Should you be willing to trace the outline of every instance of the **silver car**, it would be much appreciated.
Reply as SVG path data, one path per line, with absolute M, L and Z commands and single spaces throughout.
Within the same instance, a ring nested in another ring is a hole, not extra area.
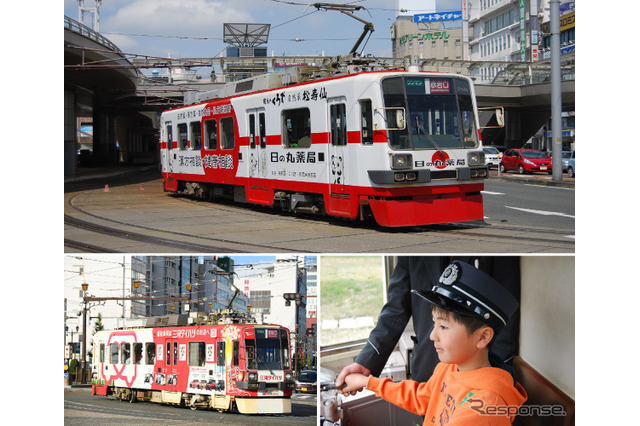
M 495 147 L 491 146 L 484 146 L 483 150 L 485 154 L 485 163 L 489 168 L 494 167 L 498 167 L 502 155 Z

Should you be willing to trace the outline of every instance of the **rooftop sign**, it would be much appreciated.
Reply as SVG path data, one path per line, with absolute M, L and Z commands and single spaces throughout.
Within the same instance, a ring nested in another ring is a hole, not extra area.
M 414 14 L 414 23 L 429 22 L 441 21 L 460 20 L 462 17 L 462 11 L 455 11 L 451 12 L 447 12 L 422 14 Z

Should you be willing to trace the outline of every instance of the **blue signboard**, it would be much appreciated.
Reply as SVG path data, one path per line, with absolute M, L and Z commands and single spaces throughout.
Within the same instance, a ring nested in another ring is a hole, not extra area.
M 447 12 L 423 14 L 414 14 L 414 23 L 427 22 L 443 21 L 458 20 L 462 18 L 462 11 L 455 11 L 451 12 Z

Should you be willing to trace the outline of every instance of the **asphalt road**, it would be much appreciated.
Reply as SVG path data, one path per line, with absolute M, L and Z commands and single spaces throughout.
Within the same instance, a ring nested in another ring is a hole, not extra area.
M 575 193 L 573 181 L 558 185 L 553 183 L 548 175 L 521 176 L 509 174 L 485 180 L 484 202 L 485 220 L 466 224 L 440 225 L 405 228 L 383 228 L 372 222 L 347 221 L 326 217 L 283 214 L 271 209 L 228 202 L 201 202 L 164 193 L 156 170 L 136 174 L 95 176 L 90 180 L 79 180 L 65 183 L 65 252 L 88 252 L 207 253 L 211 252 L 230 253 L 304 252 L 325 253 L 575 253 Z
M 573 235 L 575 228 L 575 189 L 570 187 L 554 186 L 545 186 L 535 182 L 525 183 L 510 181 L 498 181 L 488 180 L 485 184 L 485 190 L 483 194 L 485 214 L 485 220 L 489 223 L 506 223 L 523 226 L 542 226 L 565 231 Z
M 172 425 L 214 424 L 225 425 L 316 425 L 317 419 L 316 395 L 304 394 L 294 394 L 292 398 L 292 413 L 280 415 L 247 415 L 236 413 L 221 412 L 210 410 L 194 410 L 155 403 L 140 402 L 133 404 L 117 400 L 112 397 L 92 396 L 90 388 L 84 387 L 77 388 L 65 387 L 64 396 L 64 424 L 68 426 L 81 426 L 90 425 L 94 426 L 111 425 Z

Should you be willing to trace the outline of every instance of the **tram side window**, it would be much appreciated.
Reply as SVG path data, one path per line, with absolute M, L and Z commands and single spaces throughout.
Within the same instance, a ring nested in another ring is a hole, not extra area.
M 178 344 L 179 343 L 175 342 L 173 344 L 173 365 L 177 365 L 178 357 Z
M 345 104 L 340 103 L 330 105 L 330 109 L 331 141 L 332 145 L 337 146 L 342 146 L 346 145 L 346 111 Z
M 311 134 L 310 111 L 308 108 L 298 108 L 300 109 L 284 110 L 282 113 L 282 142 L 284 147 L 289 148 L 309 148 L 311 145 Z
M 283 369 L 288 370 L 290 367 L 290 351 L 288 338 L 286 330 L 280 328 L 280 339 L 282 366 Z
M 170 150 L 172 149 L 172 142 L 173 138 L 172 131 L 172 125 L 168 125 L 166 126 L 167 142 L 167 149 Z
M 133 346 L 133 364 L 141 364 L 142 357 L 143 353 L 143 344 L 141 343 L 134 343 Z
M 105 357 L 105 345 L 102 341 L 101 343 L 100 341 L 99 363 L 104 363 Z
M 233 149 L 235 145 L 234 121 L 233 117 L 225 117 L 220 119 L 220 124 L 221 130 L 220 139 L 221 149 Z
M 217 128 L 217 119 L 209 119 L 204 122 L 205 132 L 205 148 L 210 150 L 217 149 L 218 145 Z
M 190 123 L 191 139 L 191 148 L 195 150 L 200 150 L 202 146 L 201 129 L 201 124 L 198 120 Z
M 239 342 L 237 341 L 233 341 L 233 366 L 238 366 L 239 364 L 239 351 L 240 353 L 239 346 Z
M 119 364 L 119 362 L 118 358 L 119 352 L 118 343 L 111 343 L 110 346 L 110 363 L 113 364 Z
M 124 364 L 129 364 L 130 362 L 130 343 L 122 343 L 121 346 L 121 363 Z
M 224 366 L 225 364 L 225 342 L 217 342 L 217 352 L 216 356 L 217 366 Z
M 205 342 L 189 342 L 188 365 L 191 366 L 205 366 Z
M 256 147 L 255 140 L 255 123 L 254 114 L 249 114 L 249 120 L 248 118 L 249 124 L 249 128 L 250 144 L 250 148 L 254 148 Z
M 261 148 L 265 148 L 266 146 L 266 130 L 265 117 L 265 113 L 260 112 L 259 117 L 259 128 L 260 144 Z
M 364 99 L 359 101 L 360 106 L 361 118 L 361 136 L 362 144 L 373 144 L 373 124 L 372 103 L 370 99 Z
M 187 123 L 179 123 L 178 126 L 178 149 L 183 150 L 187 149 L 188 143 Z
M 156 350 L 156 344 L 154 343 L 146 343 L 146 357 L 145 362 L 147 365 L 151 365 L 155 364 Z

